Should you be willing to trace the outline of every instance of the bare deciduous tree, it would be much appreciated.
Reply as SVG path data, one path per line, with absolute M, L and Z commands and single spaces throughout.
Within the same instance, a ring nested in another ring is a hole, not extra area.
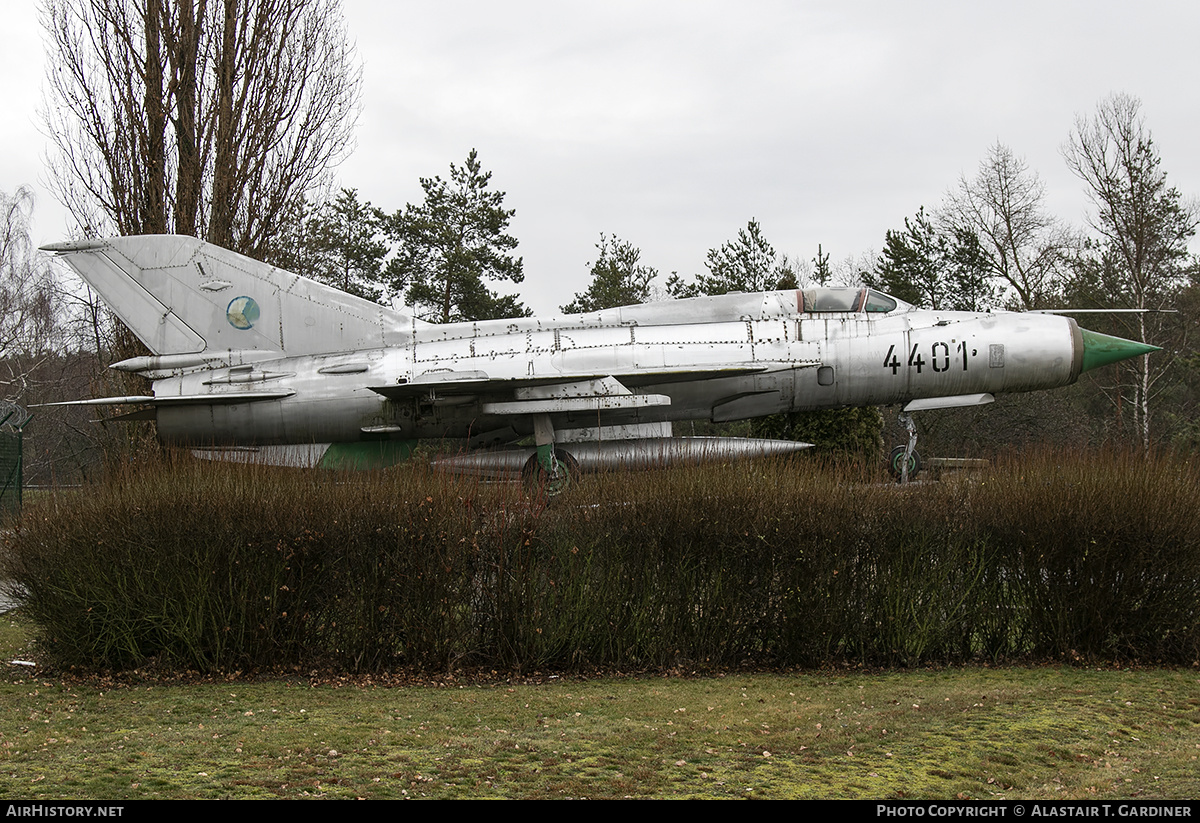
M 0 191 L 0 358 L 4 365 L 0 380 L 5 400 L 12 400 L 23 394 L 28 382 L 28 376 L 46 356 L 58 348 L 58 300 L 53 275 L 47 260 L 34 249 L 29 237 L 29 222 L 33 205 L 32 193 L 24 186 L 11 195 Z
M 1055 219 L 1043 210 L 1044 187 L 1038 176 L 1006 146 L 998 142 L 991 147 L 973 179 L 962 176 L 957 187 L 949 193 L 941 219 L 952 229 L 974 232 L 989 274 L 1014 292 L 1021 307 L 1027 309 L 1040 308 L 1056 290 L 1056 281 L 1063 254 L 1069 245 L 1068 236 Z
M 1093 267 L 1103 274 L 1109 298 L 1136 309 L 1160 308 L 1172 301 L 1187 277 L 1188 240 L 1196 233 L 1197 216 L 1175 188 L 1168 186 L 1158 151 L 1140 113 L 1140 100 L 1127 94 L 1116 94 L 1101 102 L 1094 117 L 1077 117 L 1075 128 L 1062 151 L 1069 168 L 1084 181 L 1096 211 L 1088 221 L 1100 237 L 1099 254 Z M 1151 444 L 1150 403 L 1156 371 L 1148 354 L 1130 361 L 1134 370 L 1134 424 L 1145 449 Z M 1137 336 L 1141 342 L 1151 342 L 1145 313 L 1138 314 Z
M 284 212 L 308 192 L 349 147 L 357 113 L 361 73 L 345 31 L 338 0 L 43 0 L 42 21 L 48 35 L 49 79 L 44 121 L 56 150 L 50 161 L 56 192 L 86 235 L 170 232 L 194 235 L 253 256 L 266 257 Z

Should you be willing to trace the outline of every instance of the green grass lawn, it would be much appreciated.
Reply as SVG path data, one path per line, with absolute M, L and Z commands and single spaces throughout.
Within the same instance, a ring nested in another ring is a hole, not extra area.
M 1200 794 L 1200 672 L 1192 670 L 1102 670 L 1062 667 L 862 672 L 851 670 L 689 677 L 532 678 L 519 682 L 448 677 L 420 684 L 400 680 L 319 678 L 176 682 L 83 680 L 38 675 L 27 667 L 3 665 L 0 681 L 0 798 L 9 799 L 264 798 L 298 797 L 431 798 L 734 798 L 1195 798 Z M 29 627 L 11 614 L 0 618 L 2 660 L 28 657 Z

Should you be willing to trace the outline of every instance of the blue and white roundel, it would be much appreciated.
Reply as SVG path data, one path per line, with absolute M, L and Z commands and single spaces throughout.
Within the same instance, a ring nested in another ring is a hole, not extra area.
M 255 300 L 247 296 L 240 296 L 233 299 L 227 307 L 227 318 L 230 325 L 239 330 L 250 330 L 260 317 L 260 309 Z

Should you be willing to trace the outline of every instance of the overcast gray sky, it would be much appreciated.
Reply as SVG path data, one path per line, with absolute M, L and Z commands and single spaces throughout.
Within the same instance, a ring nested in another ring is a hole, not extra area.
M 345 0 L 348 29 L 365 67 L 365 86 L 355 152 L 337 170 L 338 182 L 390 212 L 420 198 L 419 176 L 442 175 L 475 147 L 496 188 L 505 191 L 527 276 L 519 293 L 539 313 L 550 313 L 587 285 L 587 268 L 601 231 L 632 241 L 662 274 L 702 272 L 705 255 L 755 218 L 778 251 L 811 259 L 820 242 L 836 261 L 880 249 L 885 234 L 922 206 L 933 209 L 962 174 L 972 175 L 991 144 L 1002 140 L 1044 180 L 1051 212 L 1081 226 L 1089 203 L 1058 153 L 1076 119 L 1114 91 L 1139 96 L 1171 182 L 1186 195 L 1200 194 L 1200 154 L 1197 150 L 1200 3 L 1152 2 L 851 2 L 531 2 Z M 66 216 L 45 188 L 45 141 L 37 125 L 44 63 L 35 3 L 7 2 L 0 60 L 7 112 L 0 120 L 0 189 L 29 185 L 38 193 L 35 238 L 41 244 L 67 236 Z

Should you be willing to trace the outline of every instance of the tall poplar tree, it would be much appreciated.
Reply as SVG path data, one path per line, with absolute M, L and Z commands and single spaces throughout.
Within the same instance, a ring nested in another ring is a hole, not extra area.
M 349 149 L 358 106 L 361 73 L 343 23 L 340 0 L 43 0 L 42 17 L 47 34 L 48 66 L 47 100 L 43 116 L 52 143 L 51 176 L 56 193 L 85 235 L 163 233 L 191 234 L 259 259 L 268 257 L 288 210 L 303 199 Z

